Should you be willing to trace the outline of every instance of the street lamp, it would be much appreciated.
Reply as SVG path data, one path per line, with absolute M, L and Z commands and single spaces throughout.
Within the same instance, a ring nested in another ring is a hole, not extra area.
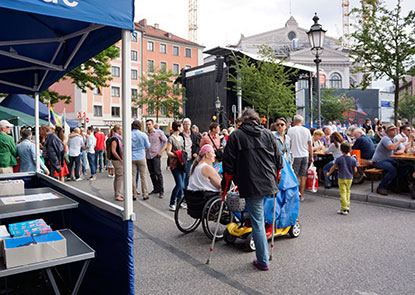
M 312 52 L 315 57 L 314 61 L 316 65 L 317 85 L 316 89 L 317 99 L 317 128 L 321 128 L 321 112 L 320 89 L 320 81 L 319 64 L 321 63 L 321 59 L 319 57 L 323 50 L 324 41 L 326 30 L 323 30 L 322 26 L 318 22 L 319 18 L 316 12 L 313 18 L 314 24 L 311 26 L 310 31 L 307 32 Z
M 215 103 L 216 113 L 216 117 L 218 124 L 219 122 L 219 117 L 221 105 L 221 101 L 220 101 L 218 96 L 217 95 Z

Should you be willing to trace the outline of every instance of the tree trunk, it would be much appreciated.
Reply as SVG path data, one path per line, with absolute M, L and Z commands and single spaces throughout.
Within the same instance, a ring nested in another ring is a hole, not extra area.
M 394 121 L 396 127 L 397 125 L 398 119 L 398 115 L 399 97 L 399 81 L 397 78 L 394 82 L 395 89 L 394 92 Z

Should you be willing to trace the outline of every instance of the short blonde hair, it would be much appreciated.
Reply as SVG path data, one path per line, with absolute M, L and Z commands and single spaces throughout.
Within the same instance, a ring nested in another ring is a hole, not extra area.
M 320 136 L 324 136 L 324 132 L 320 129 L 318 129 L 314 131 L 313 136 L 316 135 Z

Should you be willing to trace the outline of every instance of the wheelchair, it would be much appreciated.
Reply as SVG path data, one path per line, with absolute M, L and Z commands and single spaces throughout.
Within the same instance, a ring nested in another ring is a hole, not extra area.
M 219 211 L 222 197 L 220 196 L 218 192 L 202 191 L 194 191 L 184 190 L 184 196 L 177 204 L 174 217 L 177 228 L 182 232 L 186 234 L 192 232 L 197 229 L 200 224 L 202 224 L 203 231 L 208 238 L 212 241 L 218 220 Z M 231 221 L 232 215 L 225 202 L 220 222 L 218 233 L 222 233 L 216 236 L 216 239 L 223 239 L 223 233 L 227 226 Z

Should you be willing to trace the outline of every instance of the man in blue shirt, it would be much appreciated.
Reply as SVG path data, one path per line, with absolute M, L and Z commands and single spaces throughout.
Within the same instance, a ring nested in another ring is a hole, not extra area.
M 361 159 L 360 163 L 364 165 L 369 165 L 371 164 L 371 160 L 374 154 L 375 149 L 372 140 L 366 136 L 365 137 L 363 130 L 360 128 L 358 128 L 353 131 L 353 137 L 355 138 L 355 142 L 353 145 L 352 149 L 355 150 L 360 150 Z
M 146 149 L 150 149 L 150 143 L 146 134 L 141 131 L 141 121 L 135 120 L 132 124 L 132 133 L 131 137 L 132 145 L 132 168 L 133 190 L 133 200 L 136 200 L 135 193 L 136 195 L 136 178 L 137 170 L 139 170 L 143 200 L 147 200 L 149 198 L 148 193 L 146 179 L 147 168 L 146 157 Z
M 383 169 L 386 173 L 384 177 L 380 183 L 377 189 L 377 193 L 383 195 L 388 195 L 387 188 L 396 188 L 396 183 L 398 172 L 398 162 L 395 160 L 389 157 L 394 154 L 401 154 L 405 151 L 402 149 L 397 150 L 401 143 L 405 142 L 404 138 L 399 139 L 398 141 L 394 141 L 394 137 L 395 137 L 397 133 L 397 127 L 393 124 L 386 124 L 385 127 L 386 136 L 383 137 L 379 143 L 376 149 L 372 160 L 375 167 L 379 169 Z
M 32 136 L 32 131 L 28 129 L 23 130 L 21 135 L 22 137 L 22 142 L 16 146 L 17 150 L 17 156 L 19 157 L 20 163 L 19 168 L 19 172 L 27 172 L 36 171 L 36 158 L 40 160 L 40 169 L 45 172 L 46 175 L 49 175 L 49 171 L 45 165 L 40 159 L 39 155 L 36 157 L 35 148 L 35 144 L 30 141 Z

